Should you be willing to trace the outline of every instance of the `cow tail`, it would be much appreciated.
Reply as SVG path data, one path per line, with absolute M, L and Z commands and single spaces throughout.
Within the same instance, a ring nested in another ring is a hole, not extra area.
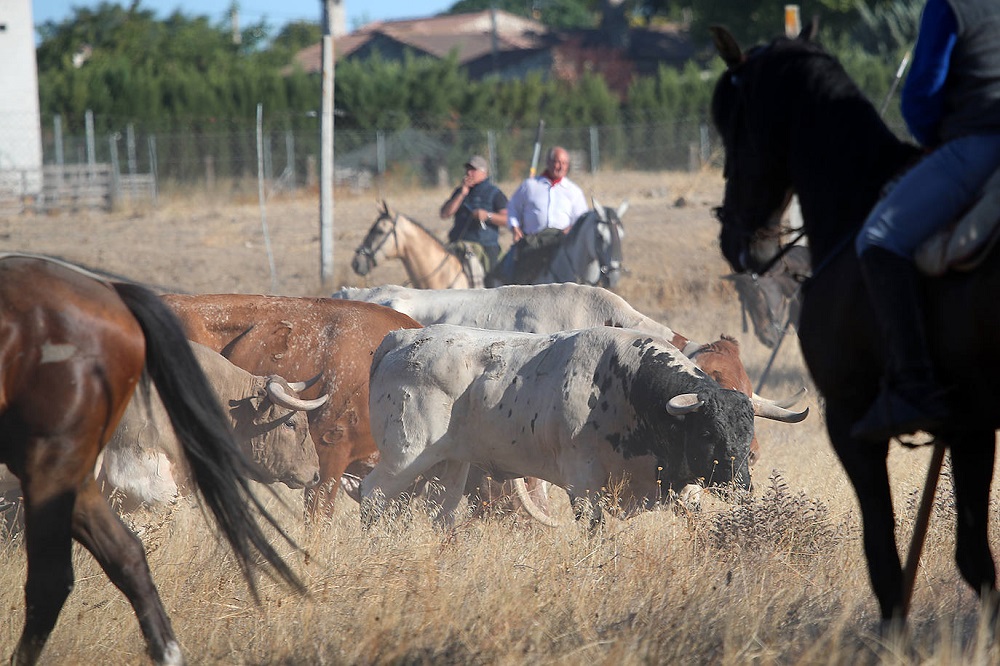
M 192 351 L 181 324 L 175 315 L 152 291 L 135 284 L 114 283 L 115 290 L 137 320 L 144 332 L 146 345 L 146 368 L 159 393 L 191 470 L 197 488 L 234 553 L 255 600 L 259 602 L 256 580 L 252 572 L 259 553 L 271 568 L 266 573 L 285 582 L 300 594 L 306 592 L 303 584 L 273 547 L 259 525 L 251 507 L 294 548 L 299 548 L 251 491 L 246 471 L 249 463 L 237 446 L 230 424 L 216 394 L 208 382 Z

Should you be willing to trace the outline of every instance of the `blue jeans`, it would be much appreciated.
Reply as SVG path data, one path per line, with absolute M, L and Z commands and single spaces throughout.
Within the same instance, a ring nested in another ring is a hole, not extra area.
M 947 225 L 975 201 L 985 182 L 1000 165 L 1000 134 L 965 136 L 949 141 L 925 157 L 905 174 L 884 198 L 872 210 L 856 238 L 855 249 L 859 256 L 870 247 L 878 247 L 902 257 L 912 259 L 917 248 L 924 240 Z

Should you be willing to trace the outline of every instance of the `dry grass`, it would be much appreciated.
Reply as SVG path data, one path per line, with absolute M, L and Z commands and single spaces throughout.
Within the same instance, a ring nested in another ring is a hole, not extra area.
M 913 602 L 911 641 L 905 646 L 883 644 L 877 633 L 877 607 L 869 589 L 855 499 L 824 434 L 822 408 L 813 390 L 807 398 L 812 415 L 800 425 L 759 422 L 762 455 L 751 500 L 734 506 L 712 497 L 700 513 L 656 511 L 623 522 L 613 518 L 593 536 L 574 526 L 552 530 L 511 518 L 464 521 L 448 535 L 432 529 L 423 506 L 414 506 L 399 520 L 362 533 L 356 504 L 341 496 L 334 516 L 307 532 L 298 519 L 299 494 L 283 493 L 291 509 L 271 502 L 309 555 L 287 552 L 311 592 L 305 600 L 264 579 L 261 605 L 255 607 L 232 559 L 216 541 L 197 508 L 182 502 L 167 519 L 152 515 L 139 521 L 153 574 L 187 656 L 193 663 L 301 664 L 653 664 L 667 663 L 768 664 L 983 664 L 1000 662 L 1000 653 L 980 628 L 977 598 L 959 578 L 953 563 L 953 511 L 948 481 L 942 483 Z M 159 209 L 0 219 L 2 249 L 46 252 L 171 289 L 195 292 L 268 292 L 271 282 L 255 200 L 197 195 L 164 201 Z M 708 211 L 722 196 L 719 174 L 602 174 L 578 179 L 607 206 L 630 199 L 624 255 L 631 272 L 618 291 L 640 310 L 697 340 L 716 339 L 721 332 L 737 335 L 751 379 L 759 377 L 771 353 L 742 329 L 739 309 L 716 245 L 717 228 Z M 309 296 L 361 281 L 347 269 L 349 256 L 375 217 L 375 196 L 337 193 L 334 283 L 328 288 L 318 284 L 318 227 L 316 199 L 307 196 L 269 201 L 267 213 L 280 293 Z M 144 646 L 132 610 L 86 553 L 76 550 L 77 583 L 43 656 L 46 664 L 145 663 Z M 21 629 L 25 570 L 23 542 L 17 537 L 0 542 L 0 607 L 9 620 L 0 625 L 0 656 L 11 652 Z M 890 457 L 901 543 L 908 539 L 930 451 L 893 448 Z M 811 386 L 792 335 L 777 358 L 764 393 L 778 397 Z M 389 202 L 443 234 L 448 222 L 437 220 L 436 209 L 449 192 L 384 192 Z M 403 282 L 399 265 L 383 265 L 368 283 Z

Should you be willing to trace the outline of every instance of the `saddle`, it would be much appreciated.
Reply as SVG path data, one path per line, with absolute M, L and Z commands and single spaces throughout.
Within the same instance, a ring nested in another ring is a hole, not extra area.
M 457 241 L 448 244 L 447 249 L 460 260 L 463 270 L 469 281 L 471 288 L 483 288 L 487 272 L 485 267 L 489 266 L 489 258 L 481 244 L 470 241 Z
M 994 247 L 1000 235 L 1000 169 L 986 181 L 982 196 L 957 221 L 933 235 L 921 244 L 915 255 L 915 262 L 921 272 L 930 276 L 941 276 L 949 270 L 968 272 L 979 266 Z
M 498 280 L 500 284 L 517 285 L 528 285 L 535 284 L 537 280 L 550 266 L 558 249 L 566 236 L 561 230 L 548 228 L 534 234 L 525 236 L 508 250 L 490 277 Z

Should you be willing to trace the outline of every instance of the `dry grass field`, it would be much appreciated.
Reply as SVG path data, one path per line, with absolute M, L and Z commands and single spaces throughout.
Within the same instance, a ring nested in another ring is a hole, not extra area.
M 306 552 L 286 552 L 311 593 L 302 599 L 264 578 L 260 606 L 254 604 L 233 560 L 217 542 L 197 507 L 182 501 L 167 514 L 136 519 L 156 581 L 190 663 L 287 664 L 1000 664 L 1000 652 L 980 627 L 977 597 L 961 582 L 953 563 L 953 514 L 950 483 L 943 481 L 917 580 L 909 643 L 888 645 L 877 635 L 878 614 L 861 551 L 859 516 L 852 490 L 826 440 L 821 402 L 811 389 L 809 418 L 798 426 L 762 421 L 757 425 L 763 460 L 754 468 L 755 500 L 737 508 L 711 498 L 699 513 L 665 510 L 622 521 L 613 518 L 595 535 L 573 526 L 552 530 L 515 517 L 462 521 L 451 534 L 435 531 L 419 505 L 395 523 L 362 533 L 356 504 L 340 495 L 335 516 L 307 531 L 300 522 L 300 494 L 280 490 L 271 505 Z M 350 272 L 350 257 L 375 217 L 377 193 L 336 193 L 335 278 L 329 286 L 319 284 L 318 196 L 273 197 L 265 207 L 273 277 L 255 192 L 244 195 L 164 194 L 158 207 L 44 216 L 25 215 L 0 220 L 0 250 L 47 253 L 170 291 L 324 295 L 343 285 L 402 283 L 406 278 L 399 263 L 381 264 L 365 282 Z M 717 225 L 710 213 L 721 197 L 721 175 L 711 170 L 697 174 L 608 173 L 578 177 L 585 190 L 609 206 L 628 200 L 624 253 L 629 272 L 617 289 L 633 306 L 693 339 L 711 340 L 726 332 L 739 338 L 750 379 L 758 379 L 771 353 L 743 328 L 739 305 L 716 244 Z M 76 584 L 43 657 L 50 664 L 145 663 L 144 645 L 131 609 L 86 553 L 76 548 Z M 21 629 L 25 569 L 23 543 L 17 535 L 0 541 L 0 659 L 11 652 Z M 908 539 L 930 451 L 893 448 L 890 457 L 901 543 Z M 389 191 L 382 198 L 443 236 L 449 225 L 436 214 L 448 191 Z M 810 385 L 793 335 L 782 349 L 762 394 L 778 397 Z M 1000 547 L 995 521 L 991 541 Z M 509 195 L 516 183 L 501 184 Z

